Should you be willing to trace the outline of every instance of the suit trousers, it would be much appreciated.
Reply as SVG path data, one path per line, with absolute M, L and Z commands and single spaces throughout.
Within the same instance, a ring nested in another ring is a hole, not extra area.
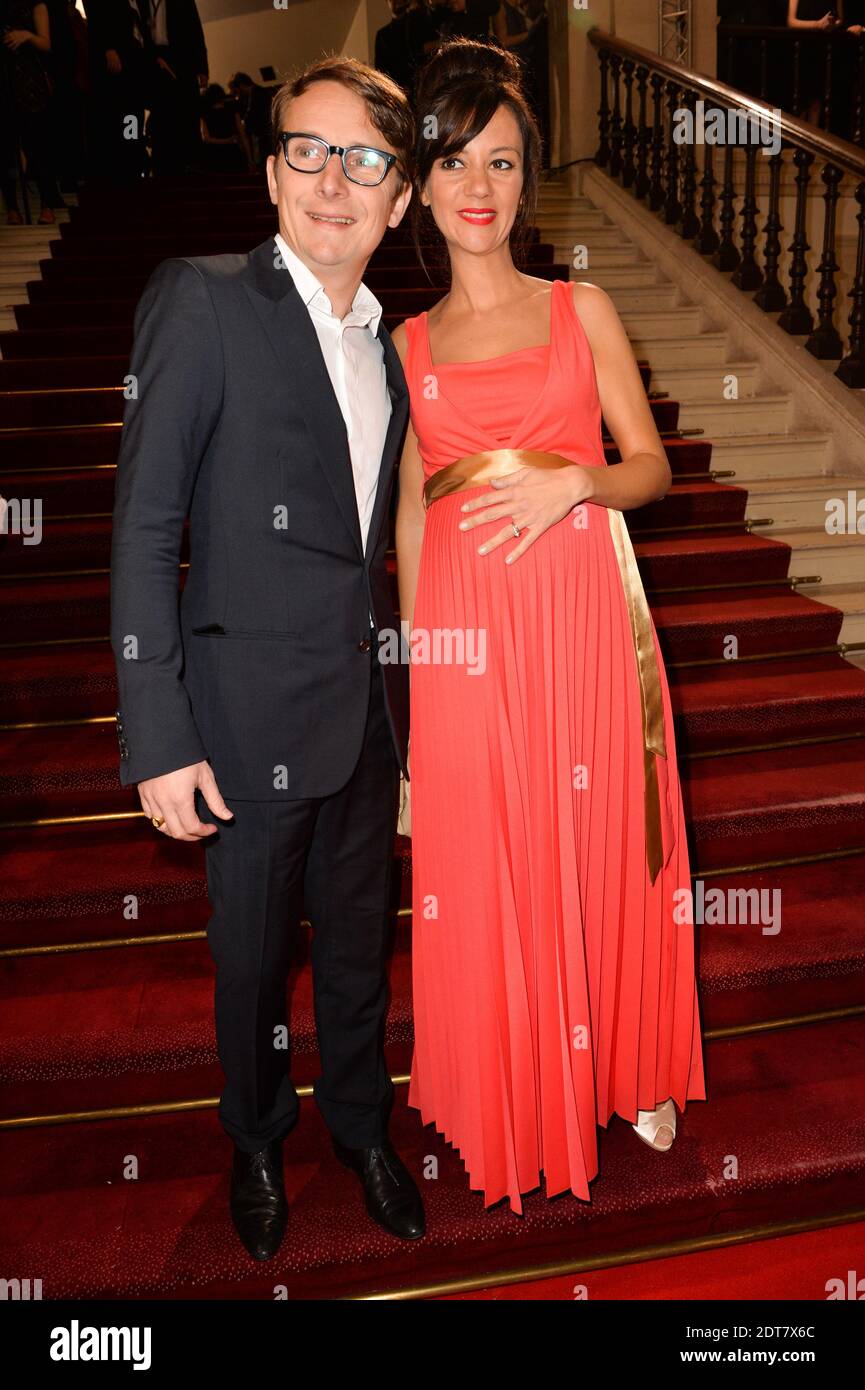
M 398 798 L 399 770 L 386 715 L 382 671 L 373 642 L 370 697 L 362 751 L 351 778 L 340 790 L 324 798 L 278 801 L 226 800 L 235 818 L 224 822 L 209 814 L 200 792 L 196 793 L 198 815 L 220 829 L 205 842 L 208 890 L 212 911 L 206 932 L 216 971 L 215 1000 L 217 1048 L 226 1081 L 218 1111 L 222 1126 L 240 1148 L 251 1153 L 287 1133 L 299 1117 L 299 1098 L 289 1075 L 286 990 L 298 923 L 304 907 L 312 926 L 311 963 L 321 1074 L 312 1087 L 316 1102 L 332 1135 L 348 1147 L 378 1146 L 385 1137 L 394 1091 L 383 1058 L 384 1027 L 387 1004 L 386 952 L 388 943 L 389 899 Z
M 152 172 L 156 175 L 177 175 L 191 171 L 200 158 L 202 146 L 200 131 L 201 100 L 197 75 L 186 70 L 181 63 L 181 56 L 168 46 L 155 49 L 155 56 L 164 58 L 175 75 L 168 74 L 154 59 L 151 65 L 148 105 L 150 110 L 149 132 L 152 143 Z

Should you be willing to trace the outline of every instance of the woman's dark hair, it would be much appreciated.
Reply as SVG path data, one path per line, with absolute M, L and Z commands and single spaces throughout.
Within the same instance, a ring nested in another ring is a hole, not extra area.
M 413 239 L 421 265 L 426 270 L 422 247 L 431 243 L 436 249 L 436 267 L 447 266 L 446 245 L 429 208 L 421 203 L 419 195 L 436 161 L 456 154 L 482 131 L 501 104 L 510 108 L 516 118 L 523 145 L 523 184 L 518 210 L 509 237 L 515 261 L 522 261 L 533 231 L 537 204 L 541 141 L 540 133 L 523 88 L 523 65 L 518 57 L 494 43 L 457 37 L 442 43 L 420 71 L 414 101 L 417 127 L 414 161 L 416 195 L 411 202 Z

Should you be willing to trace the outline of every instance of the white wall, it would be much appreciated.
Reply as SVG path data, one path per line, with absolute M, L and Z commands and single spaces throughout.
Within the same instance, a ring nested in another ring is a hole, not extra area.
M 598 142 L 599 69 L 597 51 L 587 38 L 589 29 L 596 26 L 654 52 L 658 51 L 658 0 L 588 0 L 587 8 L 577 10 L 571 0 L 548 0 L 551 21 L 552 89 L 554 93 L 553 129 L 559 128 L 559 141 L 553 145 L 553 163 L 561 164 L 593 155 Z M 692 0 L 691 46 L 691 66 L 706 75 L 715 76 L 716 0 Z
M 286 9 L 262 8 L 225 18 L 205 19 L 207 0 L 198 0 L 208 51 L 211 80 L 223 84 L 235 70 L 245 70 L 258 81 L 260 67 L 268 64 L 274 66 L 278 78 L 283 78 L 323 55 L 346 53 L 368 61 L 368 31 L 367 0 L 293 0 Z

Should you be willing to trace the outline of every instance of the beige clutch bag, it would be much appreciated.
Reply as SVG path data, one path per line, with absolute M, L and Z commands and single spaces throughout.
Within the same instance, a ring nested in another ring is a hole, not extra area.
M 400 772 L 399 811 L 397 825 L 397 833 L 407 837 L 411 837 L 411 817 L 410 784 Z M 407 763 L 410 772 L 410 758 L 407 753 Z

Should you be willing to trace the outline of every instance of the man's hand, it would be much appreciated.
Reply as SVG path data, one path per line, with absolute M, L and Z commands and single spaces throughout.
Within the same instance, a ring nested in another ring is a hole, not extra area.
M 200 821 L 195 808 L 194 792 L 199 787 L 210 811 L 222 819 L 231 819 L 234 815 L 225 804 L 219 791 L 210 764 L 205 760 L 144 781 L 137 785 L 142 806 L 148 817 L 164 817 L 164 822 L 159 832 L 184 841 L 197 841 L 216 832 L 218 826 Z
M 118 52 L 113 49 L 108 49 L 105 54 L 107 71 L 112 75 L 119 75 L 122 70 L 122 63 Z

